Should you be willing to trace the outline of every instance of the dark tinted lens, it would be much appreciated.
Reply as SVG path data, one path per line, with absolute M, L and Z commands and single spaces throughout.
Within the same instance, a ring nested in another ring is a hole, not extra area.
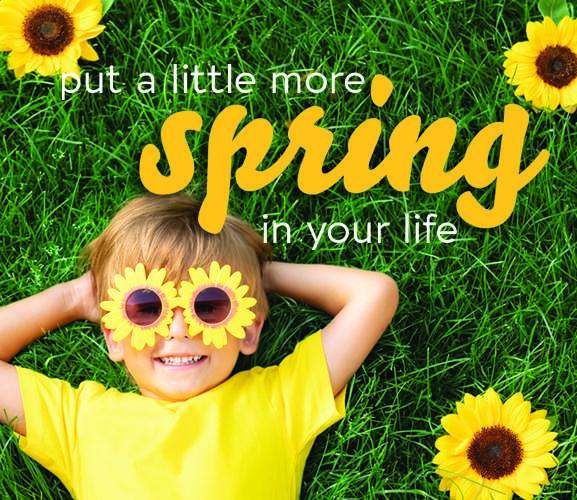
M 127 298 L 125 304 L 125 311 L 128 319 L 137 325 L 142 326 L 147 326 L 153 324 L 160 316 L 162 312 L 162 302 L 160 298 L 154 291 L 147 289 L 139 289 L 131 293 Z
M 210 324 L 214 324 L 219 323 L 226 319 L 231 309 L 231 304 L 228 295 L 220 288 L 211 287 L 203 290 L 197 295 L 194 304 L 194 309 L 198 318 L 205 323 Z

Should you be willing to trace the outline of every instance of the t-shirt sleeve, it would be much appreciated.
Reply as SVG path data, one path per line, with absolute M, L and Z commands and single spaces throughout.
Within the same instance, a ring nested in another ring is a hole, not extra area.
M 279 366 L 279 377 L 284 408 L 287 431 L 291 440 L 297 447 L 296 451 L 308 453 L 315 438 L 328 427 L 345 416 L 345 397 L 346 387 L 335 397 L 332 390 L 326 359 L 322 345 L 321 332 L 319 331 L 299 343 L 293 353 L 285 358 Z
M 47 377 L 34 371 L 20 367 L 17 368 L 26 424 L 26 436 L 19 436 L 19 446 L 28 455 L 60 478 L 67 488 L 71 491 L 73 482 L 77 428 L 77 416 L 79 412 L 82 393 L 92 392 L 101 385 L 94 383 L 83 383 L 79 389 L 73 388 L 68 382 Z

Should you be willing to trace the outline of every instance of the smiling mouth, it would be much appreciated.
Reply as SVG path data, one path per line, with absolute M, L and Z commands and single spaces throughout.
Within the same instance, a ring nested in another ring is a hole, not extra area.
M 181 356 L 159 357 L 155 359 L 162 363 L 162 364 L 170 366 L 182 366 L 193 365 L 203 360 L 207 357 L 199 354 L 194 356 Z

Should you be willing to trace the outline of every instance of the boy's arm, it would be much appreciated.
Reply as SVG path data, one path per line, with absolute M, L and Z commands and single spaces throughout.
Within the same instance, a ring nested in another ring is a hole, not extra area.
M 98 322 L 100 314 L 94 294 L 92 276 L 88 273 L 75 280 L 54 286 L 38 294 L 0 308 L 0 422 L 7 424 L 13 420 L 14 430 L 25 436 L 26 431 L 21 393 L 16 368 L 8 363 L 20 350 L 49 331 L 77 319 L 87 319 Z
M 381 273 L 326 265 L 304 265 L 273 262 L 265 268 L 264 281 L 267 290 L 294 298 L 319 308 L 334 316 L 333 320 L 322 330 L 322 341 L 334 395 L 340 392 L 364 360 L 391 321 L 398 303 L 398 294 L 397 287 L 393 279 Z

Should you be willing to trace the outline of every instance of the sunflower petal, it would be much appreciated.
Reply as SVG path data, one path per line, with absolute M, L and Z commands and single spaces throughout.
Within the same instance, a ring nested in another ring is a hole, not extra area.
M 238 322 L 242 326 L 249 326 L 253 323 L 256 316 L 252 311 L 242 309 L 238 309 L 233 319 Z
M 75 24 L 78 30 L 83 31 L 89 30 L 94 28 L 98 23 L 102 17 L 100 13 L 96 11 L 92 10 L 86 10 L 74 16 Z
M 113 331 L 112 336 L 112 340 L 117 341 L 117 342 L 122 340 L 127 337 L 131 334 L 132 328 L 130 324 L 126 322 L 124 322 Z
M 143 349 L 145 347 L 146 343 L 146 333 L 139 328 L 134 330 L 132 333 L 131 340 L 131 346 L 135 348 L 135 349 L 139 351 Z
M 231 267 L 228 265 L 226 265 L 221 268 L 217 278 L 217 283 L 222 284 L 226 283 L 230 277 L 231 273 Z
M 161 288 L 163 284 L 166 274 L 166 269 L 164 268 L 158 269 L 156 268 L 151 270 L 149 275 L 147 281 L 150 285 L 157 288 Z
M 558 460 L 550 453 L 546 453 L 535 457 L 527 457 L 525 461 L 528 465 L 536 467 L 547 468 L 556 467 L 558 464 Z
M 234 290 L 235 289 L 240 285 L 242 278 L 242 274 L 238 271 L 233 273 L 230 277 L 224 284 L 227 287 Z
M 220 266 L 218 262 L 214 261 L 212 261 L 210 265 L 209 272 L 209 279 L 212 283 L 216 283 L 218 282 L 218 278 L 220 271 Z
M 99 25 L 92 28 L 85 30 L 78 34 L 78 40 L 79 42 L 86 41 L 86 40 L 94 38 L 104 31 L 105 27 L 105 25 Z
M 558 44 L 562 46 L 567 46 L 571 41 L 575 33 L 575 21 L 568 17 L 564 17 L 561 21 L 558 26 L 559 35 Z
M 228 324 L 227 324 L 225 328 L 230 334 L 239 339 L 243 339 L 247 336 L 246 335 L 244 328 L 237 323 L 233 321 L 232 321 Z
M 257 304 L 257 300 L 254 298 L 250 297 L 244 297 L 246 298 L 241 298 L 238 302 L 240 307 L 247 309 L 252 307 Z

